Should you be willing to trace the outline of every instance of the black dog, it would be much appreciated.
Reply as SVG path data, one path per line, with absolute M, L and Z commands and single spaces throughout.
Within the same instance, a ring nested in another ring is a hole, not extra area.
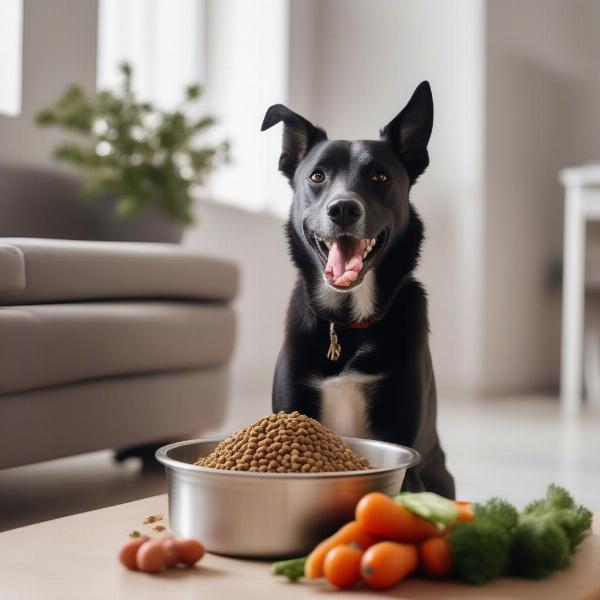
M 297 411 L 317 419 L 340 435 L 370 437 L 413 447 L 421 453 L 421 464 L 409 471 L 404 488 L 413 491 L 428 490 L 454 498 L 454 482 L 448 472 L 436 429 L 436 391 L 428 340 L 427 300 L 423 286 L 411 276 L 419 258 L 424 226 L 409 200 L 409 190 L 429 162 L 427 147 L 433 123 L 433 104 L 428 81 L 420 84 L 404 109 L 381 131 L 381 141 L 329 141 L 325 132 L 283 105 L 273 105 L 265 114 L 262 131 L 283 120 L 283 147 L 278 169 L 288 178 L 294 193 L 287 230 L 291 255 L 299 273 L 288 310 L 285 341 L 277 362 L 273 392 L 273 411 Z

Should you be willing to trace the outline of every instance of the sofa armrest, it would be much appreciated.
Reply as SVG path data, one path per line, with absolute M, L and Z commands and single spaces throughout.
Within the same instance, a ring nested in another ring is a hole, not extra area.
M 25 262 L 23 254 L 19 248 L 12 245 L 0 242 L 0 300 L 4 295 L 8 296 L 20 294 L 25 290 Z
M 238 268 L 229 261 L 205 256 L 184 246 L 165 244 L 78 241 L 29 238 L 0 238 L 0 304 L 9 305 L 111 299 L 167 298 L 227 302 L 236 296 L 238 282 Z

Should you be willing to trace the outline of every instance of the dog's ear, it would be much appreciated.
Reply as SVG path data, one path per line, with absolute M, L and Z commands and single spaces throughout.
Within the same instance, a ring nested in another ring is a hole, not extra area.
M 303 117 L 292 111 L 282 104 L 277 104 L 270 107 L 266 113 L 261 128 L 262 132 L 283 120 L 284 125 L 282 151 L 279 161 L 279 169 L 288 179 L 292 183 L 295 171 L 301 160 L 306 156 L 313 145 L 320 141 L 327 139 L 327 133 L 322 129 L 315 126 Z
M 427 149 L 427 145 L 431 134 L 433 122 L 433 103 L 431 89 L 428 81 L 423 81 L 416 89 L 407 104 L 401 112 L 380 131 L 381 138 L 391 144 L 394 150 L 400 158 L 409 176 L 412 184 L 429 164 L 429 157 Z

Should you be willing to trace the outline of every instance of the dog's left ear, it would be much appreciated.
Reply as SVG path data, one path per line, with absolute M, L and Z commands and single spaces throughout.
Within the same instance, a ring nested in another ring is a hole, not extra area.
M 282 151 L 279 161 L 279 169 L 288 179 L 291 185 L 298 165 L 315 143 L 327 139 L 327 135 L 324 130 L 312 124 L 308 120 L 281 104 L 270 106 L 266 113 L 261 128 L 262 132 L 283 120 L 284 125 Z
M 409 176 L 412 184 L 429 164 L 429 158 L 427 148 L 433 125 L 433 103 L 431 89 L 428 81 L 423 81 L 416 89 L 404 109 L 380 131 L 381 139 L 390 143 L 402 162 Z

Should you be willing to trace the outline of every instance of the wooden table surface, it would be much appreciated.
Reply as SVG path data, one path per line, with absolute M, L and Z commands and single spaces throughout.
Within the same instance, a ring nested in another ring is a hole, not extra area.
M 158 575 L 151 575 L 125 570 L 115 559 L 121 543 L 134 528 L 158 537 L 143 520 L 151 514 L 167 514 L 167 497 L 162 495 L 0 533 L 0 599 L 5 600 L 62 600 L 113 599 L 146 600 L 157 598 L 223 600 L 284 598 L 310 600 L 343 598 L 360 599 L 389 598 L 447 600 L 527 599 L 558 600 L 600 599 L 600 515 L 596 515 L 594 531 L 582 544 L 576 554 L 571 568 L 542 581 L 531 581 L 503 578 L 483 587 L 473 587 L 452 583 L 410 579 L 385 592 L 373 592 L 363 587 L 347 592 L 336 591 L 323 580 L 293 584 L 268 574 L 269 563 L 234 559 L 208 554 L 196 568 L 171 570 Z

